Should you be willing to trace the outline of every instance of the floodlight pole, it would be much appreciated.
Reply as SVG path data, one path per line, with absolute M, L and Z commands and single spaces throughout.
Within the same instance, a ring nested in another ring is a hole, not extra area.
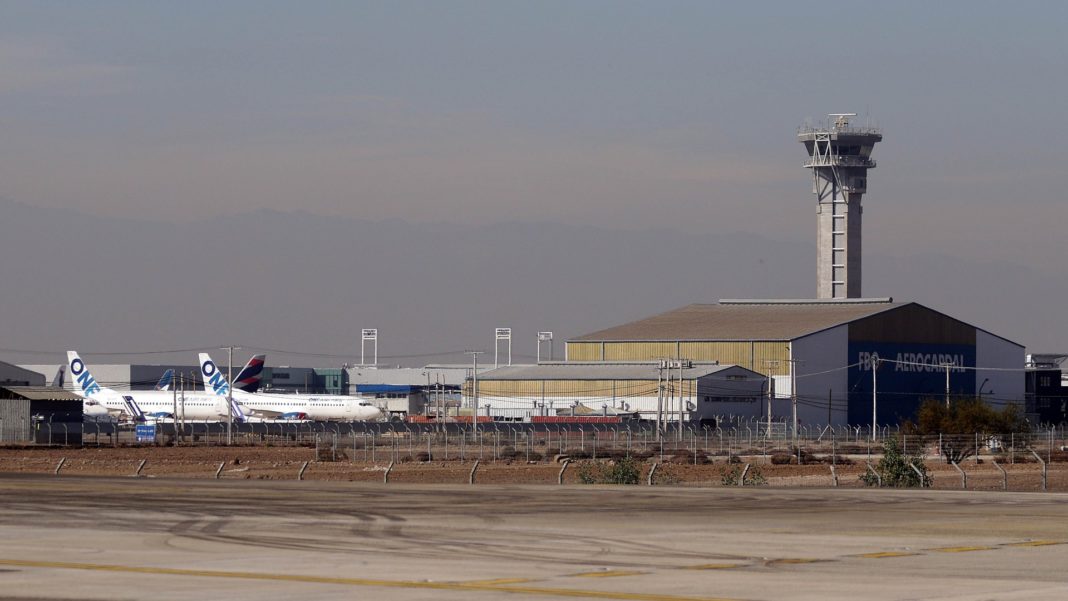
M 941 364 L 945 369 L 946 380 L 945 387 L 945 401 L 946 409 L 950 409 L 950 371 L 951 367 L 955 366 L 955 362 L 944 362 Z
M 477 437 L 478 429 L 478 392 L 477 381 L 478 355 L 485 353 L 482 351 L 465 351 L 466 354 L 472 355 L 473 362 L 472 381 L 473 417 L 473 432 Z
M 872 442 L 876 441 L 877 425 L 877 370 L 881 360 L 876 356 L 871 359 L 872 379 L 873 386 L 872 395 L 873 412 L 872 423 Z
M 174 443 L 176 446 L 180 443 L 178 435 L 178 413 L 177 409 L 178 401 L 178 387 L 172 378 L 172 400 L 173 404 L 172 423 L 174 430 Z
M 228 375 L 227 379 L 228 383 L 227 390 L 227 413 L 228 417 L 227 422 L 227 446 L 232 445 L 233 439 L 232 432 L 234 415 L 233 414 L 232 363 L 233 351 L 241 347 L 229 346 L 221 348 L 228 351 Z

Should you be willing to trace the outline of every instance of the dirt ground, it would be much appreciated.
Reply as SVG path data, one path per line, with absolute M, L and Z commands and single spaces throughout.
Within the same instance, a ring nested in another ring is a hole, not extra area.
M 315 480 L 383 482 L 388 468 L 389 483 L 468 483 L 476 455 L 463 460 L 415 461 L 406 453 L 397 453 L 395 462 L 389 452 L 382 452 L 373 459 L 357 454 L 352 460 L 344 453 L 323 456 L 316 462 L 315 449 L 304 447 L 220 447 L 214 446 L 180 447 L 143 446 L 110 448 L 0 448 L 0 473 L 54 473 L 62 460 L 61 475 L 135 476 L 142 460 L 146 461 L 139 475 L 150 478 L 213 478 L 221 465 L 220 479 L 296 480 L 306 462 L 302 479 Z M 739 474 L 746 463 L 750 464 L 747 482 L 770 487 L 834 487 L 830 465 L 773 465 L 756 456 L 733 459 L 741 463 L 726 463 L 722 457 L 711 463 L 699 465 L 652 458 L 640 462 L 642 484 L 647 483 L 649 471 L 658 463 L 653 480 L 654 485 L 683 486 L 725 486 L 724 474 Z M 563 464 L 551 458 L 538 462 L 528 462 L 520 458 L 495 461 L 485 454 L 475 472 L 475 483 L 514 484 L 557 484 Z M 961 466 L 966 473 L 968 490 L 1002 490 L 1003 476 L 988 458 L 977 464 L 971 459 Z M 1008 491 L 1041 491 L 1042 469 L 1038 463 L 1018 463 L 1001 466 L 1006 470 Z M 936 489 L 962 489 L 962 475 L 952 466 L 931 458 L 926 462 Z M 862 487 L 859 477 L 866 469 L 863 456 L 850 465 L 837 465 L 835 470 L 839 487 Z M 1046 488 L 1051 491 L 1068 491 L 1068 463 L 1049 463 Z M 582 474 L 592 471 L 590 459 L 570 462 L 562 475 L 564 484 L 580 484 Z

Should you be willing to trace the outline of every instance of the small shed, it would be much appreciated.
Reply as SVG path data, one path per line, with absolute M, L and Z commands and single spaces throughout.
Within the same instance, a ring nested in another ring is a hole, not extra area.
M 0 443 L 80 444 L 82 439 L 83 405 L 82 398 L 62 388 L 43 386 L 0 386 Z

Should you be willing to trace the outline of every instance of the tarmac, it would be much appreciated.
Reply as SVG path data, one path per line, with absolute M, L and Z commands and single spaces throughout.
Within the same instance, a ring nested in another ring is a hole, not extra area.
M 647 601 L 826 599 L 983 601 L 1068 598 L 1068 495 L 963 491 L 721 488 L 707 489 L 631 486 L 386 485 L 366 483 L 0 475 L 0 599 L 174 599 L 283 600 L 298 599 L 517 600 L 604 599 Z

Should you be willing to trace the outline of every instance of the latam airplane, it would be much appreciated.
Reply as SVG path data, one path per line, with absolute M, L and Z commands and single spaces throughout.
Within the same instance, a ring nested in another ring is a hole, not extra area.
M 93 406 L 88 415 L 97 416 L 104 414 L 134 421 L 144 421 L 148 419 L 174 418 L 175 393 L 161 390 L 121 392 L 101 386 L 75 351 L 68 351 L 68 367 L 78 394 L 87 400 L 87 406 Z M 178 403 L 179 418 L 194 421 L 216 421 L 230 416 L 225 398 L 209 392 L 186 393 Z M 252 412 L 235 401 L 231 411 L 235 420 L 242 421 Z
M 241 404 L 251 410 L 253 416 L 268 419 L 297 419 L 321 421 L 373 421 L 386 417 L 385 413 L 363 397 L 332 395 L 274 394 L 249 392 L 243 388 L 257 388 L 263 365 L 263 356 L 255 356 L 235 380 L 244 384 L 242 388 L 234 389 L 232 393 L 235 400 L 240 400 Z M 206 391 L 211 391 L 222 398 L 231 393 L 229 384 L 209 355 L 205 353 L 199 353 L 200 367 Z

